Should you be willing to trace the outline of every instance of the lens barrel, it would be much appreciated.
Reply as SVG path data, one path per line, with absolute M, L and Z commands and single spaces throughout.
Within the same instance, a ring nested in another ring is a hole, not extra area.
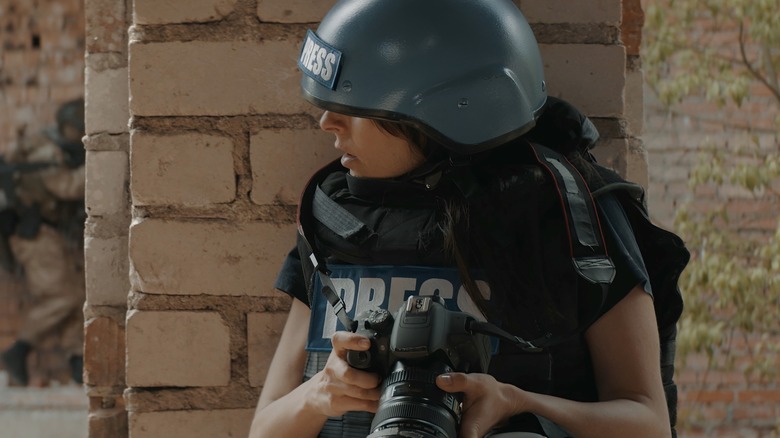
M 456 438 L 460 416 L 460 401 L 457 397 L 438 388 L 435 383 L 436 376 L 453 370 L 443 363 L 435 363 L 428 366 L 408 366 L 399 360 L 392 371 L 383 382 L 380 404 L 371 426 L 372 433 L 367 438 L 392 437 L 419 438 Z

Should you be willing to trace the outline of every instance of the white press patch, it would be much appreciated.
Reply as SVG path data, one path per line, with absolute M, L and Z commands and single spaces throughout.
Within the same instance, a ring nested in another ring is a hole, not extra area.
M 328 266 L 336 294 L 344 301 L 346 314 L 354 321 L 363 311 L 373 308 L 378 308 L 388 310 L 395 315 L 410 295 L 427 296 L 439 295 L 449 310 L 469 313 L 481 320 L 486 320 L 462 284 L 457 269 L 449 267 L 398 266 L 382 265 L 344 265 L 332 264 Z M 313 289 L 307 351 L 330 351 L 331 346 L 330 338 L 336 330 L 346 330 L 338 320 L 332 306 L 322 293 L 322 286 L 319 275 L 313 275 Z M 484 298 L 490 301 L 491 293 L 489 284 L 481 279 L 475 281 Z M 475 271 L 474 276 L 481 277 L 481 273 Z
M 315 33 L 308 29 L 298 62 L 299 67 L 303 73 L 330 89 L 334 90 L 342 56 L 342 52 L 319 39 Z

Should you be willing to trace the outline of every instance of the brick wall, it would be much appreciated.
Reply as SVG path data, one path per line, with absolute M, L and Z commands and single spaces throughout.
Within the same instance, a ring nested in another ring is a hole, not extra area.
M 645 94 L 645 129 L 642 136 L 648 152 L 650 184 L 648 198 L 654 220 L 672 229 L 675 215 L 681 205 L 687 204 L 692 212 L 712 211 L 722 205 L 726 206 L 730 219 L 730 225 L 749 238 L 765 238 L 777 229 L 780 209 L 776 196 L 755 197 L 747 191 L 727 184 L 722 186 L 705 185 L 691 191 L 688 181 L 692 168 L 703 158 L 699 155 L 710 147 L 717 147 L 727 164 L 745 160 L 745 154 L 738 151 L 740 145 L 751 154 L 756 151 L 755 163 L 761 165 L 763 153 L 778 150 L 778 130 L 775 120 L 780 106 L 765 86 L 756 83 L 751 87 L 750 95 L 740 108 L 732 104 L 720 106 L 697 96 L 687 98 L 670 108 L 665 108 L 649 88 Z M 752 350 L 761 342 L 770 345 L 780 345 L 780 335 L 776 333 L 736 333 L 727 349 L 718 349 L 711 363 L 703 353 L 679 358 L 677 378 L 680 388 L 680 422 L 688 437 L 777 437 L 780 430 L 780 380 L 777 375 L 762 380 L 749 372 L 757 359 L 772 361 L 780 367 L 780 356 L 769 353 L 760 358 L 752 357 Z M 738 58 L 737 31 L 708 34 L 709 39 L 717 42 L 726 56 Z M 751 57 L 755 52 L 748 46 Z M 758 147 L 749 146 L 755 141 Z
M 760 93 L 752 97 L 744 107 L 738 108 L 730 105 L 722 108 L 698 98 L 690 98 L 671 109 L 664 108 L 649 89 L 646 94 L 646 112 L 645 131 L 642 136 L 648 152 L 650 181 L 648 200 L 654 220 L 672 230 L 676 210 L 686 203 L 692 211 L 712 211 L 720 205 L 726 205 L 733 225 L 749 237 L 766 236 L 777 229 L 780 207 L 772 198 L 757 199 L 745 190 L 727 186 L 705 185 L 694 191 L 687 185 L 691 170 L 701 158 L 699 153 L 712 145 L 721 145 L 726 162 L 735 162 L 738 154 L 735 149 L 738 143 L 750 144 L 752 134 L 762 146 L 758 150 L 777 150 L 777 130 L 766 128 L 772 125 L 778 106 Z M 754 361 L 751 351 L 758 342 L 780 345 L 780 336 L 776 333 L 734 334 L 738 342 L 716 353 L 713 364 L 702 354 L 685 358 L 679 357 L 677 379 L 680 386 L 680 423 L 687 437 L 776 437 L 780 410 L 780 378 L 760 379 L 747 372 Z M 743 127 L 754 127 L 751 135 L 744 134 Z M 780 358 L 775 353 L 775 363 L 780 364 Z
M 84 7 L 80 0 L 49 1 L 19 0 L 3 0 L 0 4 L 0 155 L 17 143 L 54 124 L 55 112 L 62 103 L 84 95 Z M 26 303 L 22 282 L 16 277 L 0 271 L 0 350 L 7 348 L 15 339 Z M 66 354 L 58 349 L 55 334 L 29 357 L 30 383 L 35 386 L 47 385 L 52 379 L 65 383 L 70 379 Z
M 649 172 L 652 183 L 649 189 L 648 198 L 656 220 L 671 227 L 677 207 L 689 202 L 693 211 L 712 210 L 716 205 L 725 204 L 732 215 L 733 224 L 747 234 L 772 233 L 777 229 L 780 206 L 769 197 L 758 199 L 746 190 L 727 185 L 720 187 L 704 185 L 694 192 L 689 188 L 688 181 L 692 168 L 702 159 L 702 153 L 714 146 L 718 147 L 727 162 L 735 162 L 739 159 L 744 159 L 737 150 L 741 144 L 746 151 L 758 151 L 757 164 L 761 159 L 761 151 L 777 151 L 778 131 L 774 126 L 774 120 L 780 107 L 775 99 L 760 87 L 755 87 L 755 92 L 741 108 L 731 104 L 722 107 L 698 97 L 690 97 L 672 108 L 665 108 L 651 91 L 646 92 L 646 127 L 643 137 L 649 153 L 650 161 Z M 760 145 L 757 149 L 751 146 L 757 140 Z

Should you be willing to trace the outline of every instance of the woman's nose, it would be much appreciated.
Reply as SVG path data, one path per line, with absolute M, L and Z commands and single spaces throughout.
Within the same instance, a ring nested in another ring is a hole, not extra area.
M 334 113 L 330 111 L 325 111 L 322 115 L 320 119 L 320 125 L 321 129 L 327 132 L 337 132 L 344 129 L 346 125 L 345 122 L 346 118 L 343 114 Z

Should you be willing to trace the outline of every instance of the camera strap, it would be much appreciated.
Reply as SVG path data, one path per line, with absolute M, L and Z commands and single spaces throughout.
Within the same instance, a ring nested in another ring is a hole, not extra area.
M 325 260 L 321 253 L 317 251 L 315 238 L 311 231 L 315 228 L 313 222 L 315 218 L 314 210 L 317 202 L 322 203 L 322 196 L 328 197 L 319 189 L 319 182 L 326 176 L 333 172 L 343 169 L 339 160 L 334 160 L 314 174 L 308 182 L 299 202 L 297 215 L 298 221 L 298 232 L 307 250 L 309 259 L 314 269 L 314 275 L 318 275 L 322 285 L 322 292 L 333 308 L 340 323 L 354 333 L 357 328 L 357 321 L 353 321 L 347 314 L 345 303 L 337 293 L 330 276 L 331 272 L 327 267 Z M 346 233 L 348 229 L 360 230 L 361 222 L 344 209 L 330 209 L 338 212 L 339 222 L 343 224 Z
M 614 264 L 608 255 L 595 202 L 590 190 L 581 174 L 564 156 L 549 148 L 533 143 L 529 143 L 532 152 L 538 163 L 553 179 L 561 204 L 568 237 L 570 254 L 575 271 L 584 279 L 597 286 L 600 293 L 589 296 L 590 315 L 572 331 L 558 334 L 548 333 L 536 339 L 529 341 L 510 334 L 494 327 L 481 327 L 478 323 L 474 330 L 484 330 L 511 342 L 528 352 L 538 352 L 545 348 L 565 342 L 578 336 L 597 320 L 616 272 Z
M 595 284 L 609 285 L 615 277 L 615 267 L 608 254 L 594 200 L 584 179 L 570 162 L 562 155 L 546 147 L 530 143 L 532 150 L 537 161 L 552 177 L 556 187 L 567 229 L 570 253 L 575 269 L 581 277 Z M 605 293 L 601 298 L 599 308 L 606 297 Z

